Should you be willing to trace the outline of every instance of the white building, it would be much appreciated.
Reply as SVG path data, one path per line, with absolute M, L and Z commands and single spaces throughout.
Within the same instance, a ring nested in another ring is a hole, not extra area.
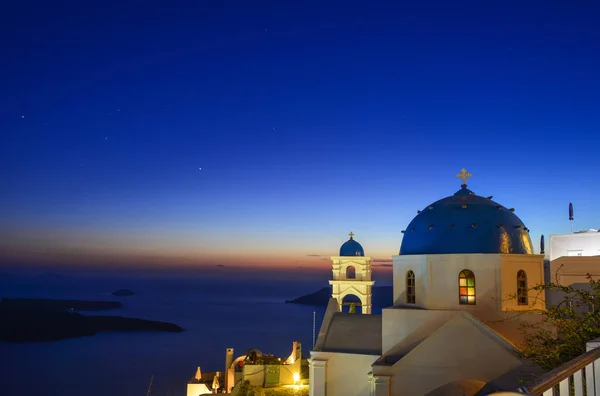
M 563 256 L 600 256 L 600 231 L 593 229 L 574 233 L 550 235 L 549 240 L 549 258 L 551 262 Z
M 466 187 L 466 178 L 471 176 L 463 168 L 463 184 L 457 193 L 428 205 L 414 218 L 405 231 L 399 254 L 393 257 L 394 305 L 383 310 L 381 315 L 359 315 L 340 312 L 340 304 L 334 297 L 330 301 L 310 361 L 310 396 L 365 395 L 412 395 L 471 395 L 494 390 L 515 390 L 543 371 L 520 358 L 514 343 L 520 342 L 519 323 L 508 318 L 516 312 L 544 308 L 542 297 L 529 290 L 531 286 L 543 283 L 543 255 L 534 255 L 528 230 L 513 211 L 487 198 L 476 195 Z M 537 320 L 539 315 L 524 313 L 520 320 Z
M 596 280 L 600 279 L 600 232 L 594 229 L 569 234 L 550 235 L 549 255 L 550 260 L 548 267 L 547 281 L 564 286 L 571 286 L 578 288 L 589 289 L 589 276 Z M 565 296 L 561 293 L 547 293 L 547 299 L 550 304 L 559 304 Z
M 218 379 L 219 373 L 208 373 L 210 374 L 203 377 L 200 367 L 197 367 L 196 373 L 192 379 L 188 382 L 187 387 L 187 396 L 192 396 L 209 395 L 214 393 L 211 384 L 215 384 L 214 383 L 216 379 L 218 385 Z

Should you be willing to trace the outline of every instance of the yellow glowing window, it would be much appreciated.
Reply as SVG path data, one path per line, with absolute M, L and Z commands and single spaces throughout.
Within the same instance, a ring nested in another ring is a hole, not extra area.
M 413 271 L 408 271 L 406 277 L 406 299 L 407 303 L 412 304 L 416 303 L 415 284 L 415 275 Z
M 468 270 L 462 270 L 459 275 L 459 304 L 464 305 L 475 305 L 476 294 L 475 291 L 475 277 L 472 271 Z
M 525 271 L 521 270 L 517 274 L 517 295 L 518 305 L 528 305 L 528 294 L 527 275 Z

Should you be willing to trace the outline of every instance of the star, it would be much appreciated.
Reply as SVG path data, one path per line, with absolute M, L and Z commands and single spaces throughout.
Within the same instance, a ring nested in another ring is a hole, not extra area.
M 202 168 L 201 167 L 198 168 L 201 172 Z
M 24 115 L 21 115 L 21 118 L 24 119 Z
M 105 137 L 105 140 L 109 139 L 107 138 L 109 137 Z

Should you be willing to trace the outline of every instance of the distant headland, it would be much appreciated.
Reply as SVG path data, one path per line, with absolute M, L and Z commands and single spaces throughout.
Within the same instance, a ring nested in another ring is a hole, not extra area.
M 301 304 L 306 305 L 323 306 L 327 306 L 328 302 L 331 297 L 331 287 L 323 287 L 315 292 L 290 300 L 286 300 L 285 303 Z M 385 308 L 393 305 L 393 286 L 379 286 L 372 288 L 372 303 L 374 307 Z
M 4 298 L 0 303 L 0 341 L 10 342 L 49 341 L 85 336 L 90 336 L 102 331 L 155 331 L 180 332 L 184 330 L 179 326 L 172 323 L 117 316 L 87 316 L 75 311 L 123 308 L 122 304 L 117 301 L 88 301 L 66 300 L 24 299 L 10 299 Z

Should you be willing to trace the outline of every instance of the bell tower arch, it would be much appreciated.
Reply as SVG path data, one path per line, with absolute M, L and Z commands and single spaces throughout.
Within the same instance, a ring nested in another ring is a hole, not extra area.
M 332 288 L 332 298 L 336 298 L 338 302 L 340 311 L 342 311 L 343 303 L 343 299 L 349 295 L 353 295 L 359 298 L 361 309 L 363 314 L 371 314 L 372 306 L 372 287 L 375 282 L 371 280 L 371 258 L 364 255 L 364 251 L 361 245 L 353 239 L 354 234 L 350 232 L 350 239 L 341 246 L 339 256 L 333 256 L 329 258 L 332 260 L 332 271 L 333 279 L 329 281 Z

